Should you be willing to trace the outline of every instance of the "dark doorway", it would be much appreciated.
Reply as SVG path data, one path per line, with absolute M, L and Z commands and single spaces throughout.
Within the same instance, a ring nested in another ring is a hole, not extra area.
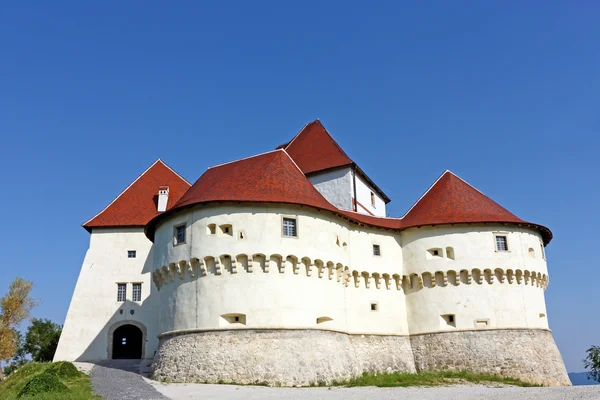
M 142 359 L 142 347 L 143 333 L 139 328 L 133 325 L 123 325 L 115 330 L 113 335 L 112 354 L 112 359 Z

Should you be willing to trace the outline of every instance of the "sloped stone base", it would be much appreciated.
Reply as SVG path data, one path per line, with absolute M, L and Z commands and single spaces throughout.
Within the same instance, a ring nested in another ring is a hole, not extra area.
M 232 331 L 181 334 L 162 338 L 152 368 L 152 379 L 176 382 L 237 383 L 241 384 L 264 383 L 271 385 L 294 386 L 305 386 L 316 383 L 329 384 L 361 375 L 364 371 L 375 372 L 394 371 L 415 372 L 413 357 L 408 337 L 400 336 L 350 335 L 342 333 L 314 330 L 238 330 Z
M 490 373 L 520 379 L 527 382 L 549 386 L 571 386 L 563 360 L 550 332 L 545 330 L 523 329 L 465 331 L 416 335 L 410 337 L 415 360 L 415 365 L 418 371 L 451 370 L 466 370 L 473 372 Z

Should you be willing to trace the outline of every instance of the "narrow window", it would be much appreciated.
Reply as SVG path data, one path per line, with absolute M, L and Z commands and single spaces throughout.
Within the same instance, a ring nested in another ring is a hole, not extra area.
M 543 259 L 545 260 L 546 259 L 545 250 L 543 242 L 540 241 L 541 254 Z
M 132 287 L 132 300 L 135 301 L 141 301 L 141 296 L 142 284 L 140 283 L 134 283 Z
M 292 237 L 297 237 L 297 228 L 296 219 L 290 218 L 283 218 L 282 226 L 283 228 L 283 236 Z
M 185 224 L 174 227 L 174 245 L 177 245 L 185 243 L 185 241 L 186 225 Z
M 457 327 L 456 326 L 456 319 L 454 314 L 445 314 L 440 316 L 441 318 L 442 327 L 447 326 Z
M 118 286 L 117 301 L 122 302 L 124 302 L 126 299 L 126 284 L 124 283 L 119 283 Z
M 136 251 L 134 250 L 129 250 L 128 253 L 128 258 L 136 258 Z
M 231 236 L 233 235 L 233 232 L 232 225 L 230 224 L 219 225 L 219 235 L 224 236 L 224 235 Z
M 378 304 L 376 303 L 371 303 L 370 308 L 371 306 L 371 311 L 378 311 Z
M 381 254 L 380 250 L 380 246 L 377 244 L 373 244 L 373 255 L 376 256 L 380 256 Z
M 207 234 L 210 235 L 214 235 L 216 232 L 216 224 L 210 224 L 208 225 L 207 226 Z
M 502 235 L 498 235 L 495 237 L 496 241 L 496 250 L 499 251 L 508 251 L 507 238 L 506 236 Z
M 375 196 L 373 192 L 371 192 L 370 195 L 371 199 L 371 203 L 374 208 L 375 206 Z

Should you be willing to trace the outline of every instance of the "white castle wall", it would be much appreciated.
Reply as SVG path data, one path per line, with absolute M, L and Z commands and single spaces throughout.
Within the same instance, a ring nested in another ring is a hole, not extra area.
M 369 212 L 376 216 L 382 217 L 386 217 L 386 205 L 384 201 L 376 191 L 362 178 L 360 174 L 356 174 L 356 193 L 357 201 L 363 206 L 368 209 Z M 357 211 L 364 214 L 367 214 L 362 208 L 361 206 L 357 206 Z M 375 202 L 375 206 L 372 205 L 371 198 L 371 193 L 374 193 Z
M 402 252 L 399 242 L 400 233 L 375 229 L 361 228 L 327 212 L 320 212 L 307 207 L 219 206 L 215 207 L 199 207 L 179 213 L 160 224 L 155 233 L 155 266 L 161 266 L 165 281 L 160 290 L 161 302 L 170 306 L 161 308 L 160 332 L 196 329 L 249 328 L 277 329 L 282 328 L 308 328 L 329 329 L 352 333 L 407 334 L 406 311 L 402 293 L 391 280 L 387 287 L 381 277 L 378 289 L 373 274 L 401 275 Z M 298 238 L 282 237 L 281 216 L 293 216 L 298 218 Z M 173 246 L 173 226 L 187 222 L 187 239 L 185 244 Z M 246 314 L 246 325 L 226 325 L 220 315 L 229 313 Z M 233 236 L 218 234 L 218 226 L 223 224 L 232 225 Z M 372 243 L 380 244 L 381 256 L 373 256 Z M 207 227 L 211 224 L 217 224 L 217 234 L 211 236 Z M 319 317 L 330 317 L 332 321 L 317 325 Z M 191 273 L 199 268 L 194 263 L 203 263 L 204 272 Z M 371 302 L 378 304 L 378 311 L 371 311 Z M 369 286 L 367 290 L 364 275 L 368 276 Z M 189 270 L 182 274 L 180 264 Z M 240 239 L 240 231 L 244 233 L 244 239 Z M 365 289 L 356 289 L 356 283 Z M 358 277 L 351 276 L 354 269 Z M 200 308 L 196 314 L 195 303 Z
M 421 279 L 421 283 L 406 292 L 410 334 L 447 330 L 505 328 L 548 328 L 545 304 L 544 291 L 539 289 L 547 279 L 547 266 L 541 250 L 541 237 L 537 232 L 523 227 L 496 225 L 461 225 L 414 228 L 402 232 L 404 268 L 410 280 Z M 509 252 L 496 252 L 494 234 L 499 232 L 508 237 Z M 445 314 L 455 314 L 455 327 L 449 325 L 440 317 Z M 440 257 L 432 256 L 430 250 L 438 248 Z
M 112 345 L 109 341 L 109 333 L 121 324 L 130 323 L 145 327 L 145 358 L 152 358 L 158 344 L 155 312 L 158 308 L 157 296 L 151 296 L 151 291 L 156 291 L 151 279 L 152 261 L 152 244 L 145 236 L 142 228 L 104 228 L 93 230 L 90 236 L 90 245 L 85 257 L 69 308 L 54 360 L 83 361 L 107 359 Z M 132 302 L 132 282 L 142 283 L 142 302 Z M 127 284 L 127 302 L 117 302 L 117 282 Z M 127 258 L 127 250 L 136 250 L 137 254 L 136 258 Z
M 155 238 L 155 277 L 160 287 L 161 304 L 170 304 L 161 309 L 160 332 L 238 328 L 285 329 L 328 329 L 351 333 L 403 335 L 451 330 L 512 328 L 548 328 L 543 291 L 548 282 L 546 264 L 541 254 L 541 238 L 537 232 L 527 228 L 499 225 L 446 226 L 431 228 L 415 228 L 400 232 L 358 226 L 332 214 L 305 207 L 281 206 L 222 206 L 189 208 L 166 220 L 157 228 Z M 299 238 L 282 237 L 280 220 L 284 216 L 297 217 Z M 173 227 L 185 222 L 187 226 L 187 243 L 173 247 Z M 508 236 L 510 252 L 495 252 L 494 232 L 502 232 Z M 245 314 L 246 324 L 228 324 L 221 316 L 227 314 Z M 231 226 L 232 236 L 219 234 L 219 225 Z M 455 314 L 456 320 L 451 327 L 440 315 Z M 373 244 L 380 245 L 381 256 L 373 256 Z M 428 250 L 439 247 L 440 257 L 432 257 Z M 319 317 L 332 318 L 329 322 L 316 324 Z M 216 224 L 217 234 L 210 234 L 210 224 Z M 377 311 L 371 309 L 371 303 L 376 303 Z

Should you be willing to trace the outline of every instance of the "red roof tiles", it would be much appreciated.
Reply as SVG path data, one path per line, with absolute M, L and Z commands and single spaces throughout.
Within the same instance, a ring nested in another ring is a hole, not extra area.
M 353 162 L 346 154 L 327 131 L 319 120 L 315 120 L 304 127 L 296 136 L 292 141 L 285 145 L 285 150 L 296 163 L 304 174 L 308 174 L 328 169 L 339 167 L 352 165 Z
M 210 168 L 203 174 L 181 198 L 173 208 L 177 208 L 192 204 L 216 201 L 239 201 L 289 203 L 314 206 L 320 208 L 330 209 L 333 207 L 314 187 L 283 150 L 276 150 L 264 154 Z
M 541 232 L 545 242 L 549 242 L 553 236 L 547 228 L 526 222 L 513 214 L 451 172 L 447 170 L 413 206 L 402 219 L 402 229 L 418 226 L 463 223 L 489 223 L 493 222 L 532 225 Z
M 153 164 L 101 212 L 82 225 L 89 231 L 93 228 L 102 227 L 145 226 L 151 219 L 157 215 L 157 199 L 159 187 L 169 186 L 169 197 L 167 209 L 173 206 L 191 185 L 159 159 Z
M 294 163 L 286 151 L 280 149 L 271 152 L 210 168 L 193 185 L 170 210 L 151 220 L 146 229 L 146 233 L 150 239 L 159 220 L 183 207 L 203 203 L 227 201 L 237 202 L 282 203 L 304 205 L 330 211 L 356 223 L 388 229 L 399 230 L 428 225 L 495 222 L 525 225 L 530 226 L 540 231 L 546 244 L 553 238 L 551 232 L 545 227 L 523 221 L 450 172 L 444 173 L 403 218 L 381 218 L 337 209 L 318 192 Z
M 369 184 L 382 198 L 386 204 L 391 201 L 387 196 L 353 161 L 342 149 L 329 133 L 318 119 L 306 125 L 289 143 L 281 144 L 275 149 L 284 149 L 299 167 L 303 173 L 307 175 L 335 168 L 350 166 L 354 166 L 356 172 L 362 176 Z

